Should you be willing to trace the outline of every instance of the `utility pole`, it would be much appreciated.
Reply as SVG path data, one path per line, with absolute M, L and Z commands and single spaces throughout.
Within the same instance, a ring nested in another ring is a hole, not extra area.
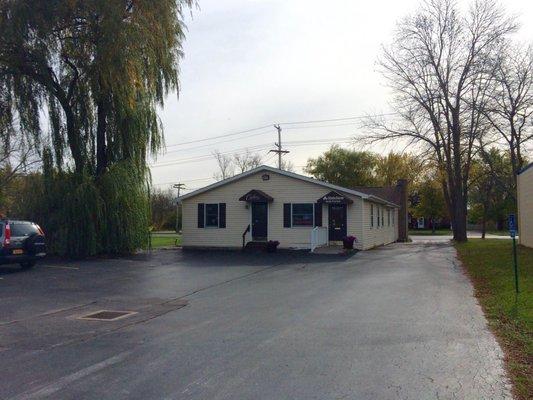
M 176 205 L 176 233 L 179 233 L 180 220 L 179 217 L 179 206 L 180 204 L 177 200 Z M 178 184 L 174 184 L 172 188 L 177 189 L 177 195 L 178 199 L 180 197 L 180 193 L 182 188 L 185 188 L 185 184 L 181 183 L 176 183 Z
M 273 149 L 268 152 L 278 153 L 278 169 L 282 170 L 282 154 L 286 154 L 290 152 L 282 149 L 281 136 L 281 132 L 282 130 L 279 124 L 278 125 L 274 125 L 274 126 L 277 130 L 278 134 L 278 142 L 274 144 L 277 148 L 278 149 Z

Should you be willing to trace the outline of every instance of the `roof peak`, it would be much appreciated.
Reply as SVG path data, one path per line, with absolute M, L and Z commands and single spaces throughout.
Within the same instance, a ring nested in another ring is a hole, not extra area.
M 399 205 L 384 198 L 349 188 L 343 187 L 319 180 L 307 176 L 266 165 L 260 165 L 260 166 L 209 185 L 182 196 L 178 198 L 178 202 L 208 191 L 254 174 L 263 170 L 305 181 L 353 195 L 360 197 L 364 199 L 371 198 L 376 201 L 396 206 Z

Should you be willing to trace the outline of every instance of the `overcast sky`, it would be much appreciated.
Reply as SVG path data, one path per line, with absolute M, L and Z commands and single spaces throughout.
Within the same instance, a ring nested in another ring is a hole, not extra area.
M 160 113 L 165 132 L 167 151 L 158 157 L 152 169 L 153 182 L 160 188 L 168 188 L 171 183 L 183 182 L 192 190 L 215 181 L 211 178 L 218 168 L 210 154 L 215 150 L 232 153 L 243 152 L 247 147 L 264 156 L 265 164 L 276 165 L 275 155 L 267 153 L 277 139 L 276 130 L 272 127 L 216 140 L 187 144 L 182 143 L 279 123 L 344 118 L 389 111 L 390 96 L 375 66 L 382 45 L 390 42 L 396 21 L 417 8 L 418 0 L 376 1 L 338 0 L 320 1 L 306 0 L 200 0 L 200 7 L 187 16 L 187 37 L 184 46 L 185 56 L 181 63 L 181 92 L 178 100 L 175 94 L 169 96 L 164 109 Z M 296 166 L 299 173 L 309 157 L 315 157 L 327 149 L 334 141 L 348 147 L 347 139 L 357 134 L 357 125 L 347 125 L 355 120 L 312 124 L 284 125 L 282 140 L 291 154 L 284 156 Z M 523 23 L 519 39 L 533 43 L 533 0 L 506 0 L 501 3 Z

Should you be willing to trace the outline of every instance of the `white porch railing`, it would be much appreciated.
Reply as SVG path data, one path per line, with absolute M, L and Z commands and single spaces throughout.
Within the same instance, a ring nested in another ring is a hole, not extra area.
M 325 227 L 315 227 L 311 232 L 311 252 L 313 252 L 316 248 L 320 246 L 327 245 L 328 243 L 328 229 Z

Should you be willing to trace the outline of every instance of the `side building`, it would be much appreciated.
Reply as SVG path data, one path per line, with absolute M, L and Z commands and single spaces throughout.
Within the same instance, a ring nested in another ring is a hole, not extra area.
M 353 247 L 364 250 L 401 240 L 407 240 L 406 182 L 402 180 L 396 188 L 382 188 L 381 196 L 373 193 L 378 189 L 366 191 L 337 186 L 301 175 L 265 166 L 262 166 L 216 183 L 182 196 L 178 200 L 182 206 L 182 244 L 184 248 L 239 248 L 249 242 L 280 241 L 279 248 L 312 249 L 317 245 L 316 238 L 320 238 L 318 245 L 338 244 L 346 235 L 358 238 Z

